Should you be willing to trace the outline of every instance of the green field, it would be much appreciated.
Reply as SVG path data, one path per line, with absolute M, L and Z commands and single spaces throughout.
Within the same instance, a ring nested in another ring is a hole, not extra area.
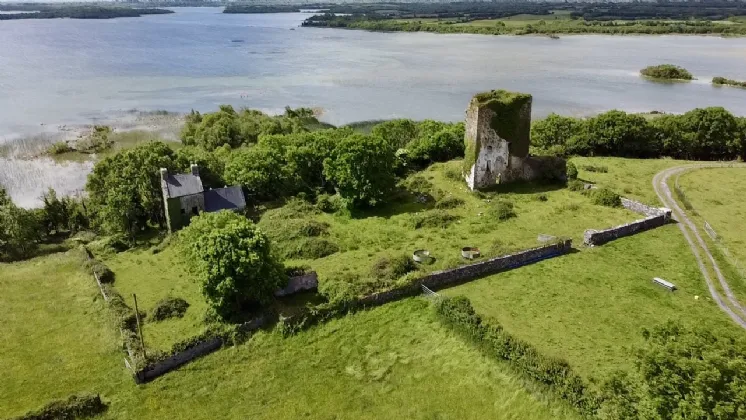
M 0 386 L 0 419 L 38 407 L 51 399 L 81 392 L 98 392 L 112 405 L 103 418 L 214 418 L 216 412 L 223 418 L 421 418 L 550 419 L 577 418 L 568 407 L 513 373 L 506 365 L 490 360 L 439 324 L 424 299 L 411 299 L 337 319 L 285 339 L 277 331 L 262 331 L 240 346 L 221 350 L 143 386 L 135 386 L 123 365 L 119 339 L 91 276 L 81 269 L 82 254 L 76 250 L 0 266 L 0 319 L 6 327 L 0 346 L 0 367 L 11 374 Z M 383 257 L 409 255 L 414 248 L 428 248 L 438 260 L 423 272 L 465 263 L 457 253 L 462 246 L 479 246 L 488 256 L 537 245 L 538 233 L 573 237 L 577 252 L 440 291 L 446 295 L 466 295 L 480 314 L 501 323 L 511 333 L 547 354 L 564 358 L 585 378 L 603 380 L 612 370 L 632 368 L 634 348 L 642 343 L 641 330 L 675 318 L 689 325 L 703 325 L 713 332 L 739 333 L 737 327 L 713 303 L 687 244 L 674 224 L 592 248 L 582 248 L 582 232 L 588 228 L 603 228 L 638 218 L 635 213 L 593 205 L 587 196 L 562 188 L 527 184 L 504 187 L 492 193 L 471 194 L 453 173 L 460 161 L 434 165 L 417 175 L 432 197 L 462 199 L 462 205 L 441 211 L 409 194 L 402 194 L 394 204 L 372 213 L 351 215 L 307 211 L 298 216 L 294 203 L 265 212 L 259 224 L 265 229 L 299 225 L 285 214 L 329 225 L 323 238 L 338 245 L 340 251 L 324 258 L 289 261 L 307 265 L 320 272 L 320 290 L 331 295 L 385 289 L 404 279 L 385 281 L 373 277 L 372 266 Z M 174 343 L 202 331 L 206 305 L 193 278 L 185 269 L 174 242 L 157 254 L 146 248 L 97 255 L 115 272 L 114 286 L 130 304 L 136 292 L 140 309 L 148 311 L 165 296 L 183 297 L 191 304 L 184 318 L 144 324 L 145 343 L 151 349 L 167 350 Z M 685 163 L 680 161 L 607 158 L 574 158 L 580 177 L 650 204 L 658 203 L 651 186 L 652 176 L 663 169 Z M 707 217 L 735 250 L 739 233 L 715 226 L 732 220 L 738 206 L 713 203 L 717 196 L 736 197 L 746 185 L 738 180 L 736 169 L 695 171 L 680 178 L 695 208 Z M 458 217 L 449 226 L 413 228 L 416 218 L 440 212 Z M 516 216 L 501 222 L 486 216 L 499 201 L 512 201 Z M 650 284 L 653 276 L 663 277 L 680 287 L 674 294 Z M 278 251 L 299 239 L 290 235 L 279 235 Z M 706 188 L 717 179 L 723 191 Z
M 76 250 L 17 263 L 0 265 L 0 322 L 3 326 L 0 341 L 0 367 L 6 376 L 0 383 L 0 418 L 24 412 L 55 398 L 63 398 L 75 392 L 94 391 L 106 392 L 116 387 L 131 386 L 131 379 L 127 377 L 118 343 L 119 335 L 108 321 L 108 315 L 94 281 L 81 268 L 83 254 Z

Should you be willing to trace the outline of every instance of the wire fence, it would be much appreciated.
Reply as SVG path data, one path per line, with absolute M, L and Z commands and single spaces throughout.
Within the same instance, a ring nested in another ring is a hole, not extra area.
M 421 286 L 423 294 L 424 297 L 430 300 L 436 300 L 440 298 L 441 296 L 437 293 L 430 289 L 426 286 L 423 284 Z
M 743 269 L 742 264 L 738 260 L 722 242 L 720 239 L 720 237 L 711 225 L 706 221 L 704 223 L 704 229 L 707 234 L 712 240 L 720 251 L 726 258 L 729 263 L 735 268 L 742 278 L 742 279 L 746 279 L 746 270 Z

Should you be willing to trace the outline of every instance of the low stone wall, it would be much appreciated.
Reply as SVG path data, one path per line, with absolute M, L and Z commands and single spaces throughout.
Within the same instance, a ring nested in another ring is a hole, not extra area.
M 671 209 L 654 207 L 639 202 L 621 197 L 623 207 L 627 209 L 647 216 L 646 218 L 607 229 L 599 230 L 589 229 L 584 232 L 584 244 L 587 246 L 594 246 L 601 245 L 619 238 L 631 235 L 665 225 L 671 219 Z
M 220 348 L 223 344 L 222 338 L 216 337 L 202 342 L 187 350 L 173 355 L 169 358 L 149 366 L 135 373 L 135 382 L 139 384 L 147 382 L 152 380 L 181 366 L 201 356 L 211 353 Z
M 434 290 L 464 283 L 494 273 L 519 267 L 564 254 L 570 251 L 572 247 L 571 239 L 567 239 L 560 242 L 482 261 L 450 269 L 433 272 L 407 285 L 390 290 L 371 294 L 352 301 L 318 310 L 309 310 L 281 320 L 284 331 L 295 331 L 302 329 L 333 316 L 342 315 L 350 311 L 361 308 L 378 306 L 409 297 L 419 295 L 422 291 L 422 285 Z
M 656 216 L 661 214 L 668 213 L 670 218 L 671 209 L 654 207 L 653 207 L 640 202 L 622 197 L 621 200 L 623 207 L 631 211 L 648 216 Z
M 149 365 L 134 374 L 134 378 L 136 383 L 140 384 L 148 382 L 198 358 L 211 353 L 222 347 L 225 343 L 225 339 L 219 336 L 215 336 L 198 341 L 185 350 L 173 354 L 167 358 Z M 267 315 L 263 315 L 236 327 L 237 331 L 245 333 L 251 333 L 268 324 L 271 318 Z

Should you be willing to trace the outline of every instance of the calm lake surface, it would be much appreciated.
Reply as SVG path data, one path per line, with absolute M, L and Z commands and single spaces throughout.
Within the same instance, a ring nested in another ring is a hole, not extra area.
M 299 28 L 306 14 L 230 15 L 217 8 L 177 8 L 175 14 L 104 20 L 28 20 L 0 22 L 0 143 L 70 124 L 104 122 L 129 109 L 182 111 L 209 111 L 224 103 L 279 112 L 285 105 L 323 108 L 323 120 L 336 124 L 362 120 L 399 117 L 461 120 L 470 97 L 479 91 L 502 88 L 534 94 L 534 118 L 553 112 L 570 115 L 585 115 L 616 108 L 631 111 L 683 112 L 696 107 L 719 105 L 746 116 L 746 90 L 710 86 L 712 76 L 746 79 L 746 39 L 684 36 L 564 36 L 557 41 L 544 37 L 505 37 L 411 33 L 373 33 L 343 30 Z M 699 80 L 689 83 L 660 84 L 644 80 L 637 74 L 642 67 L 660 63 L 673 63 L 689 69 Z M 1 160 L 0 183 L 12 183 L 11 194 L 18 199 L 26 183 L 21 179 L 10 180 Z M 34 197 L 44 177 L 33 177 Z M 81 177 L 70 180 L 79 189 Z

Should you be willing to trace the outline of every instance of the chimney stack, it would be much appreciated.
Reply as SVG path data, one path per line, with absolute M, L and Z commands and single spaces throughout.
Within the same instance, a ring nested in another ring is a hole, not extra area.
M 165 168 L 160 168 L 159 172 L 160 172 L 161 179 L 165 181 L 167 178 L 168 174 L 168 170 Z
M 193 163 L 190 165 L 191 173 L 194 177 L 195 176 L 199 177 L 199 167 L 197 164 Z

